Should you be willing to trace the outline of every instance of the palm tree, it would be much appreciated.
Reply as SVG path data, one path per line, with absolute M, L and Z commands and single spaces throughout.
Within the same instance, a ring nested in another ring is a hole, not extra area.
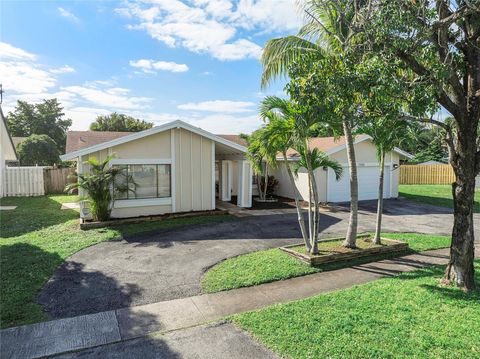
M 292 102 L 271 95 L 262 101 L 260 115 L 267 123 L 262 131 L 264 143 L 267 143 L 265 157 L 270 163 L 277 163 L 276 158 L 277 154 L 281 153 L 283 162 L 289 176 L 294 195 L 300 227 L 307 251 L 313 254 L 318 254 L 318 244 L 320 218 L 318 188 L 316 182 L 315 173 L 318 168 L 326 167 L 333 169 L 338 181 L 342 173 L 342 168 L 339 163 L 331 159 L 324 153 L 316 149 L 311 149 L 309 145 L 309 139 L 318 126 L 317 121 L 310 118 L 296 107 Z M 294 181 L 300 168 L 305 168 L 307 172 L 309 185 L 308 214 L 308 233 L 307 233 L 298 192 Z M 289 149 L 295 150 L 299 156 L 299 160 L 295 162 L 292 169 L 287 153 Z
M 386 154 L 394 150 L 395 147 L 400 146 L 401 142 L 405 140 L 408 132 L 408 123 L 397 118 L 399 117 L 393 118 L 386 117 L 377 118 L 367 122 L 358 129 L 372 138 L 372 141 L 376 147 L 376 155 L 380 165 L 379 181 L 378 196 L 377 211 L 376 228 L 374 238 L 374 244 L 381 244 L 381 232 L 383 209 L 384 176 L 385 166 L 385 158 Z
M 275 78 L 288 73 L 289 66 L 298 61 L 309 61 L 313 63 L 329 56 L 342 62 L 342 56 L 350 50 L 350 45 L 354 40 L 350 25 L 355 13 L 346 13 L 326 2 L 315 0 L 306 0 L 298 3 L 303 4 L 306 15 L 306 24 L 301 28 L 296 36 L 290 36 L 269 40 L 264 47 L 261 59 L 263 70 L 261 83 L 264 88 Z M 341 120 L 347 148 L 347 156 L 349 165 L 351 202 L 349 224 L 344 246 L 352 248 L 356 248 L 356 241 L 358 222 L 358 184 L 353 133 L 354 122 L 350 116 L 346 115 Z
M 265 161 L 264 156 L 266 149 L 264 148 L 265 144 L 262 140 L 261 135 L 261 130 L 263 129 L 258 129 L 250 135 L 244 134 L 240 134 L 240 137 L 247 142 L 247 152 L 246 156 L 250 163 L 252 167 L 254 173 L 256 177 L 256 182 L 260 200 L 264 200 L 266 199 L 268 183 L 268 162 Z
M 135 191 L 135 184 L 132 178 L 126 179 L 127 175 L 123 169 L 119 167 L 110 167 L 109 163 L 114 156 L 109 156 L 100 162 L 96 157 L 91 157 L 84 163 L 90 167 L 90 171 L 80 174 L 76 174 L 77 181 L 66 186 L 65 190 L 71 193 L 75 189 L 83 189 L 87 194 L 83 199 L 89 204 L 94 220 L 103 221 L 109 220 L 114 201 L 118 194 L 130 191 Z

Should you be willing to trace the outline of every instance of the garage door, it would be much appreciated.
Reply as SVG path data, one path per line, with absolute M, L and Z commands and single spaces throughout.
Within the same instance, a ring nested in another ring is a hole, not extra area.
M 357 167 L 358 180 L 359 200 L 368 200 L 377 199 L 378 186 L 379 182 L 379 166 L 369 166 L 367 167 Z M 328 169 L 327 198 L 327 202 L 345 202 L 350 201 L 350 194 L 349 171 L 349 167 L 344 167 L 343 177 L 337 182 L 332 170 Z M 390 166 L 385 166 L 384 187 L 384 198 L 390 198 L 390 185 L 391 175 Z

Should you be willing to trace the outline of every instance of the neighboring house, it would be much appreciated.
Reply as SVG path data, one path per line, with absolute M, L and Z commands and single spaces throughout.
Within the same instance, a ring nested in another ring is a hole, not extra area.
M 4 118 L 3 112 L 0 105 L 0 118 L 1 116 L 0 125 L 1 138 L 0 157 L 0 197 L 4 197 L 4 188 L 5 182 L 4 178 L 5 174 L 5 170 L 7 163 L 18 161 L 17 155 L 14 144 L 8 130 L 5 117 Z
M 67 134 L 66 154 L 60 157 L 64 161 L 77 159 L 77 172 L 82 173 L 89 170 L 84 163 L 92 155 L 101 160 L 115 153 L 115 158 L 110 161 L 111 165 L 125 167 L 137 185 L 136 192 L 115 200 L 111 217 L 118 218 L 215 209 L 217 196 L 224 201 L 230 201 L 232 195 L 236 195 L 238 207 L 251 207 L 252 193 L 252 169 L 245 157 L 246 148 L 238 143 L 210 133 L 181 121 L 174 121 L 142 132 L 130 133 L 83 131 L 74 131 Z
M 310 149 L 317 148 L 339 162 L 344 169 L 342 178 L 337 182 L 332 169 L 318 169 L 315 174 L 320 202 L 345 202 L 350 201 L 350 193 L 349 172 L 346 147 L 344 136 L 337 139 L 331 137 L 311 138 L 310 143 Z M 379 173 L 379 165 L 376 155 L 376 149 L 369 135 L 358 135 L 354 142 L 357 165 L 359 200 L 366 200 L 377 199 L 378 195 Z M 384 198 L 398 198 L 399 170 L 400 160 L 411 159 L 413 156 L 400 149 L 396 148 L 391 152 L 387 153 L 385 164 L 384 189 Z M 293 193 L 284 164 L 280 163 L 278 168 L 272 173 L 278 180 L 277 195 L 292 198 Z M 296 182 L 296 186 L 303 200 L 308 199 L 308 178 L 306 170 L 300 170 Z M 298 154 L 291 149 L 287 154 L 289 161 L 298 161 Z M 277 160 L 284 160 L 280 156 Z

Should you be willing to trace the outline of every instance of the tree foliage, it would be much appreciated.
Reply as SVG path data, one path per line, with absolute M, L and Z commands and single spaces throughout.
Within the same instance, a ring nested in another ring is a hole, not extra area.
M 74 189 L 81 189 L 86 192 L 86 196 L 82 198 L 88 203 L 92 214 L 95 220 L 101 221 L 105 221 L 109 219 L 114 204 L 114 200 L 119 193 L 124 193 L 130 190 L 134 192 L 135 184 L 131 177 L 127 181 L 121 179 L 127 175 L 121 167 L 108 166 L 113 156 L 109 156 L 101 161 L 94 157 L 90 157 L 84 164 L 90 169 L 83 173 L 76 173 L 77 181 L 66 186 L 65 190 L 71 193 Z
M 153 127 L 153 123 L 138 119 L 127 115 L 114 112 L 114 113 L 108 115 L 102 116 L 97 116 L 96 120 L 90 125 L 90 131 L 112 131 L 135 132 L 139 132 Z
M 57 145 L 48 135 L 37 135 L 35 134 L 28 137 L 17 146 L 17 152 L 21 166 L 33 166 L 37 165 L 42 166 L 49 166 L 60 163 L 59 152 Z
M 66 132 L 73 122 L 69 119 L 66 119 L 61 106 L 57 99 L 47 99 L 38 104 L 31 104 L 25 101 L 18 101 L 14 111 L 9 113 L 7 117 L 7 125 L 12 136 L 27 137 L 34 134 L 39 135 L 48 135 L 56 144 L 59 152 L 64 152 L 66 143 Z

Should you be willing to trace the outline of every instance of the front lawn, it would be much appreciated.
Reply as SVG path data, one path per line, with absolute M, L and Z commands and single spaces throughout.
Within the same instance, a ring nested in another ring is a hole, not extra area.
M 276 305 L 257 311 L 237 315 L 231 318 L 238 325 L 249 332 L 258 340 L 281 356 L 296 359 L 319 358 L 480 358 L 480 288 L 467 294 L 457 288 L 440 286 L 439 281 L 443 274 L 444 267 L 431 267 L 390 278 L 385 278 L 366 284 L 285 304 Z M 480 261 L 476 261 L 476 281 L 480 283 Z
M 328 270 L 337 269 L 343 267 L 350 266 L 391 257 L 392 255 L 381 255 L 373 257 L 360 258 L 354 261 L 326 264 L 317 267 L 313 267 L 291 256 L 277 248 L 273 249 L 253 252 L 228 259 L 211 268 L 204 276 L 201 283 L 204 292 L 210 293 L 255 285 L 280 280 L 296 277 Z M 450 237 L 411 233 L 385 233 L 384 236 L 391 239 L 407 242 L 412 251 L 422 251 L 432 249 L 444 248 L 450 246 Z M 397 253 L 392 256 L 399 256 Z
M 416 201 L 449 208 L 453 208 L 452 189 L 451 185 L 399 185 L 399 196 L 407 198 Z M 476 189 L 475 193 L 474 208 L 474 213 L 480 213 L 480 189 Z
M 86 230 L 80 230 L 78 222 L 78 212 L 74 210 L 60 210 L 61 203 L 78 201 L 76 196 L 44 196 L 27 198 L 2 198 L 0 202 L 1 206 L 19 206 L 14 211 L 0 211 L 0 292 L 1 300 L 0 315 L 2 328 L 32 323 L 48 319 L 35 300 L 37 294 L 46 281 L 51 277 L 54 271 L 63 261 L 74 253 L 90 245 L 122 236 L 163 228 L 230 220 L 235 217 L 229 216 L 211 216 L 171 219 L 162 221 L 124 225 L 120 227 Z

